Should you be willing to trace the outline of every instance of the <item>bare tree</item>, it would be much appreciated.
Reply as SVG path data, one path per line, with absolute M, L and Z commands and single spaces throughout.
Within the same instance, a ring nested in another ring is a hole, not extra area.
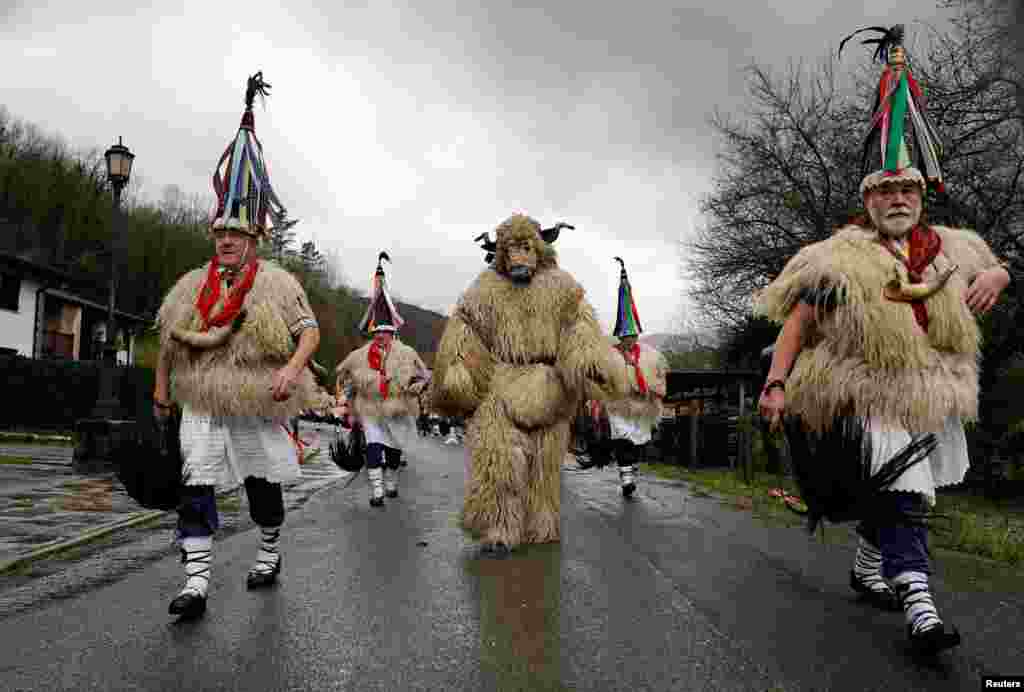
M 779 272 L 790 257 L 805 244 L 826 238 L 855 208 L 859 146 L 850 124 L 864 122 L 867 116 L 862 102 L 842 91 L 837 81 L 834 59 L 826 59 L 814 73 L 794 64 L 784 78 L 778 79 L 757 64 L 748 68 L 750 104 L 742 121 L 716 113 L 710 122 L 720 136 L 719 166 L 713 191 L 700 206 L 707 223 L 685 244 L 686 268 L 696 284 L 692 297 L 699 315 L 716 325 L 743 323 L 749 313 L 751 294 Z
M 749 315 L 751 294 L 776 276 L 790 257 L 804 245 L 823 239 L 861 207 L 857 189 L 860 179 L 861 147 L 878 72 L 862 62 L 845 81 L 837 80 L 838 60 L 829 56 L 813 71 L 795 65 L 780 79 L 758 65 L 748 69 L 750 105 L 742 121 L 716 114 L 711 121 L 721 140 L 719 167 L 713 190 L 701 204 L 706 223 L 685 246 L 686 268 L 695 282 L 692 300 L 706 320 L 724 326 L 744 324 Z M 949 32 L 928 31 L 922 55 L 912 56 L 912 68 L 928 94 L 928 112 L 945 140 L 944 167 L 949 197 L 929 200 L 932 219 L 974 228 L 1011 263 L 1015 274 L 1024 268 L 1024 124 L 1014 101 L 1021 78 L 1014 60 L 1014 44 L 1003 30 L 1000 0 L 956 0 L 960 10 Z

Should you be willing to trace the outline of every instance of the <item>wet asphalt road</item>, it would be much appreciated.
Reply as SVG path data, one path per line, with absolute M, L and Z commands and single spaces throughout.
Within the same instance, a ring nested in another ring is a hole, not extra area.
M 612 471 L 563 472 L 562 544 L 528 548 L 504 560 L 482 559 L 457 524 L 464 477 L 463 449 L 426 441 L 413 455 L 402 481 L 403 495 L 380 510 L 368 506 L 365 477 L 322 491 L 289 515 L 283 539 L 284 573 L 276 589 L 246 592 L 243 579 L 256 551 L 256 531 L 239 529 L 216 542 L 209 610 L 199 622 L 178 623 L 166 614 L 166 605 L 181 585 L 181 566 L 166 553 L 97 586 L 0 616 L 0 690 L 495 690 L 979 690 L 979 672 L 1023 673 L 1022 594 L 980 590 L 954 593 L 937 580 L 939 608 L 965 631 L 965 645 L 931 665 L 911 660 L 904 649 L 901 615 L 875 612 L 854 601 L 845 583 L 852 552 L 848 545 L 818 543 L 796 529 L 769 525 L 711 499 L 691 496 L 682 485 L 642 477 L 637 501 L 623 502 Z M 144 547 L 141 540 L 118 546 L 124 556 Z

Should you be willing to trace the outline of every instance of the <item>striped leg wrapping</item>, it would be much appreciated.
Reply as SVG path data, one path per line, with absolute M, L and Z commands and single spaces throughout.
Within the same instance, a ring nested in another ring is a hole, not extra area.
M 256 574 L 268 574 L 274 571 L 279 560 L 278 543 L 280 532 L 279 528 L 261 528 L 262 540 L 256 563 L 249 572 Z
M 210 578 L 210 569 L 212 550 L 212 537 L 190 537 L 182 540 L 181 559 L 185 567 L 186 581 L 179 595 L 190 593 L 205 597 L 208 589 Z
M 861 536 L 859 542 L 854 565 L 854 573 L 862 584 L 873 592 L 884 593 L 890 593 L 891 589 L 881 575 L 882 560 L 881 551 Z
M 371 496 L 374 498 L 384 498 L 384 488 L 382 472 L 382 468 L 374 468 L 372 469 L 368 469 L 368 476 L 371 487 Z
M 635 468 L 631 465 L 619 466 L 619 469 L 621 485 L 624 486 L 635 483 Z
M 903 606 L 906 622 L 914 635 L 924 632 L 942 624 L 935 607 L 929 590 L 928 575 L 920 572 L 904 572 L 896 576 L 893 581 Z
M 385 489 L 389 492 L 396 491 L 398 486 L 398 481 L 399 469 L 384 469 L 383 473 L 383 477 Z

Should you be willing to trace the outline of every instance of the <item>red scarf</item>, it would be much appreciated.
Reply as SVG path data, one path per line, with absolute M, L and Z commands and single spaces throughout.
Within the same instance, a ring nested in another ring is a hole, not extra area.
M 196 305 L 202 319 L 202 326 L 201 331 L 206 331 L 213 327 L 219 327 L 229 324 L 239 313 L 247 293 L 252 288 L 259 265 L 258 260 L 253 259 L 247 264 L 243 278 L 230 289 L 220 312 L 212 318 L 210 314 L 220 297 L 221 293 L 221 278 L 218 271 L 220 266 L 219 259 L 215 255 L 211 262 L 205 283 L 198 296 Z
M 379 381 L 378 388 L 382 398 L 387 399 L 389 392 L 389 383 L 385 375 L 385 363 L 388 349 L 381 346 L 377 341 L 372 341 L 368 354 L 368 361 L 369 367 L 379 373 Z
M 893 241 L 887 237 L 883 237 L 883 245 L 898 259 L 903 262 L 908 271 L 908 276 L 911 282 L 918 283 L 923 280 L 923 273 L 927 266 L 931 264 L 942 249 L 941 237 L 931 226 L 914 225 L 910 233 L 909 242 L 909 258 L 905 258 Z M 928 332 L 929 318 L 926 306 L 923 300 L 915 300 L 910 303 L 916 320 L 925 332 Z
M 637 341 L 629 352 L 623 351 L 622 352 L 628 365 L 632 365 L 635 371 L 638 386 L 642 394 L 646 395 L 648 392 L 648 387 L 646 381 L 639 365 L 640 353 L 640 345 Z

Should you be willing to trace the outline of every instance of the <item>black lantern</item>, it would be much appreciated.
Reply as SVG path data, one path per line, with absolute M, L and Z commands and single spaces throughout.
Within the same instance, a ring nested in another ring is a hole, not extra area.
M 136 156 L 127 148 L 123 144 L 119 136 L 119 142 L 108 149 L 105 153 L 108 177 L 115 189 L 119 191 L 128 181 L 130 177 L 133 160 Z

